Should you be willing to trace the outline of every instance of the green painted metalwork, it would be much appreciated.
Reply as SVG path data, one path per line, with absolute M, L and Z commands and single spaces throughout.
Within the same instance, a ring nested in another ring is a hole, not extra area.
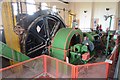
M 81 30 L 79 29 L 65 28 L 63 28 L 59 30 L 56 34 L 53 40 L 51 50 L 51 56 L 57 58 L 61 60 L 65 60 L 65 53 L 67 55 L 66 58 L 69 54 L 68 55 L 71 44 L 72 46 L 76 44 L 72 44 L 74 43 L 70 41 L 72 40 L 74 35 L 79 36 L 78 38 L 80 39 L 74 39 L 77 40 L 81 40 L 77 42 L 79 43 L 82 42 L 83 38 L 83 34 Z
M 70 59 L 70 63 L 74 64 L 78 64 L 82 61 L 83 62 L 84 61 L 85 63 L 85 61 L 81 59 L 81 55 L 85 53 L 86 52 L 88 52 L 88 49 L 86 45 L 78 44 L 77 44 L 73 46 L 73 50 L 70 51 L 70 55 L 71 55 Z
M 88 49 L 86 45 L 83 45 L 81 48 L 81 53 L 89 52 L 88 51 Z
M 18 62 L 20 62 L 30 59 L 29 57 L 21 53 L 14 50 L 10 48 L 5 44 L 1 42 L 0 43 L 0 56 L 4 57 L 11 60 Z
M 71 56 L 70 61 L 70 63 L 75 64 L 77 64 L 79 59 L 80 59 L 80 56 L 75 56 L 78 55 L 78 54 L 74 52 L 70 52 Z
M 89 39 L 89 40 L 93 42 L 95 40 L 93 36 L 94 35 L 92 35 L 89 33 L 84 33 L 86 37 L 87 36 Z
M 88 49 L 86 45 L 79 44 L 75 44 L 77 45 L 74 45 L 74 52 L 80 53 L 81 54 L 89 51 L 88 50 Z
M 77 44 L 75 45 L 74 46 L 74 51 L 80 53 L 81 53 L 81 50 L 82 44 Z
M 108 31 L 107 41 L 106 50 L 106 56 L 108 53 L 108 49 L 110 38 L 110 30 L 112 22 L 112 16 L 109 16 L 110 18 L 109 26 Z

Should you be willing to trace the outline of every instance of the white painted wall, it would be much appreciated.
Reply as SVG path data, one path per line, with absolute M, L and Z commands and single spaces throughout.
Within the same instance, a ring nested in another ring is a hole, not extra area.
M 92 4 L 93 3 L 87 2 L 80 2 L 82 3 L 77 2 L 73 5 L 75 6 L 73 12 L 74 10 L 76 14 L 76 18 L 79 20 L 79 28 L 82 29 L 90 28 L 91 22 L 91 16 L 92 6 L 91 8 Z M 87 13 L 84 13 L 84 11 L 87 11 Z
M 115 2 L 103 2 L 105 3 L 101 2 L 96 2 L 98 3 L 94 3 L 94 18 L 99 18 L 99 24 L 102 24 L 102 27 L 105 31 L 108 26 L 109 28 L 109 23 L 110 19 L 109 18 L 106 22 L 104 16 L 105 15 L 113 15 L 112 23 L 111 28 L 111 30 L 114 30 L 116 27 L 115 23 L 117 22 L 115 21 L 117 17 L 116 13 L 117 14 L 116 8 L 117 10 L 117 3 Z M 108 11 L 106 11 L 106 8 L 110 8 L 110 10 Z
M 115 27 L 115 23 L 117 22 L 114 22 L 116 18 L 118 18 L 119 17 L 120 19 L 120 1 L 119 4 L 115 2 L 94 2 L 96 3 L 88 2 L 72 2 L 68 5 L 69 4 L 65 4 L 61 2 L 47 2 L 48 6 L 52 7 L 52 6 L 56 5 L 57 8 L 62 8 L 60 9 L 66 8 L 67 10 L 71 9 L 72 12 L 76 13 L 76 18 L 79 19 L 79 28 L 83 29 L 88 28 L 90 28 L 92 23 L 91 19 L 92 20 L 94 18 L 99 18 L 99 24 L 103 24 L 102 25 L 105 30 L 108 25 L 109 21 L 110 20 L 106 21 L 104 19 L 104 15 L 108 13 L 108 14 L 117 15 L 115 16 L 114 17 L 112 23 L 112 27 L 113 27 L 112 29 L 116 28 Z M 65 12 L 65 15 L 64 15 L 64 11 L 60 11 L 60 14 L 63 19 L 64 19 L 64 16 L 65 16 L 65 20 L 64 20 L 67 25 L 68 23 L 68 12 Z M 2 21 L 1 16 L 2 18 L 1 13 L 1 7 L 0 9 L 0 25 L 2 25 Z M 110 8 L 110 11 L 108 12 L 106 12 L 105 8 Z M 84 10 L 88 11 L 87 12 L 85 15 Z M 36 3 L 39 4 L 38 0 Z M 119 10 L 117 11 L 118 8 Z M 92 10 L 93 8 L 93 12 Z M 23 11 L 25 11 L 24 9 Z M 119 5 L 119 8 L 118 7 Z
M 96 3 L 90 2 L 78 2 L 74 3 L 71 3 L 69 6 L 70 9 L 75 12 L 77 16 L 76 16 L 79 20 L 79 28 L 83 29 L 93 27 L 91 26 L 92 22 L 91 20 L 95 18 L 99 18 L 99 24 L 102 24 L 102 26 L 105 32 L 106 29 L 109 25 L 109 19 L 106 21 L 105 22 L 104 15 L 108 14 L 110 15 L 114 15 L 113 17 L 112 24 L 112 28 L 110 29 L 115 29 L 116 27 L 116 21 L 115 21 L 118 17 L 117 13 L 118 14 L 117 10 L 118 8 L 118 3 L 116 2 L 94 2 Z M 107 13 L 106 8 L 110 8 L 110 9 Z M 84 10 L 88 11 L 87 12 L 85 15 Z M 73 7 L 74 4 L 74 9 Z

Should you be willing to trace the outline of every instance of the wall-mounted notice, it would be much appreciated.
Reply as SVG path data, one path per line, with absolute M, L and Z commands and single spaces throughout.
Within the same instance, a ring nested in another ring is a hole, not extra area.
M 120 17 L 118 20 L 118 28 L 120 31 Z
M 92 28 L 96 28 L 98 23 L 99 23 L 99 18 L 94 18 L 93 26 L 95 26 Z

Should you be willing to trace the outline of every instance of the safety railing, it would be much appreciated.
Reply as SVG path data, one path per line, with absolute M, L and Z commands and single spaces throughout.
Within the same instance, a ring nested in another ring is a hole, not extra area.
M 41 74 L 44 73 L 44 68 L 43 63 L 44 65 L 43 60 L 44 62 L 43 58 L 44 60 L 44 56 L 40 56 L 35 58 L 22 62 L 21 62 L 17 64 L 4 68 L 0 69 L 0 76 L 1 74 L 0 79 L 5 78 L 32 78 L 36 77 Z
M 89 64 L 81 65 L 77 66 L 76 71 L 76 77 L 79 78 L 107 78 L 108 74 L 108 63 L 104 62 L 100 62 L 98 63 Z
M 46 71 L 45 69 L 46 73 L 55 78 L 57 77 L 58 79 L 58 77 L 63 78 L 75 78 L 75 70 L 76 66 L 71 64 L 69 64 L 60 60 L 59 60 L 55 58 L 53 58 L 49 56 L 45 56 L 46 60 L 45 65 L 46 65 L 46 69 L 45 67 Z
M 5 78 L 39 78 L 48 76 L 52 78 L 103 78 L 107 79 L 108 78 L 112 78 L 114 73 L 116 63 L 118 59 L 119 51 L 118 53 L 119 48 L 118 45 L 116 45 L 111 55 L 110 59 L 112 62 L 112 64 L 110 64 L 106 62 L 91 63 L 90 65 L 90 63 L 82 65 L 73 65 L 57 59 L 46 55 L 38 56 L 40 57 L 33 58 L 29 60 L 22 62 L 19 63 L 8 67 L 6 68 L 0 69 L 0 79 Z
M 112 64 L 109 64 L 109 74 L 108 72 L 109 76 L 107 77 L 112 78 L 113 78 L 115 70 L 115 69 L 117 62 L 119 53 L 118 50 L 118 46 L 115 46 L 115 47 L 110 58 L 110 59 L 112 62 Z
M 49 77 L 56 78 L 56 77 L 65 78 L 71 78 L 69 77 L 75 78 L 75 67 L 77 67 L 71 64 L 69 64 L 60 60 L 56 59 L 46 55 L 43 55 L 23 62 L 7 67 L 2 69 L 0 69 L 0 79 L 5 78 L 37 78 L 43 76 L 48 76 L 49 74 Z
M 119 55 L 120 47 L 120 34 L 118 37 L 117 35 L 116 46 L 115 45 L 114 49 L 111 54 L 112 54 L 109 59 L 112 61 L 112 64 L 109 64 L 109 67 L 108 78 L 112 79 L 114 75 L 116 65 L 118 58 L 118 57 L 120 54 Z

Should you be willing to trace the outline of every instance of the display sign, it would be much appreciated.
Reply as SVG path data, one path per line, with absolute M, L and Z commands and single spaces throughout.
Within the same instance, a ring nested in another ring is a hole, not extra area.
M 118 29 L 120 29 L 120 17 L 118 20 Z
M 99 23 L 99 18 L 94 18 L 93 26 L 95 26 L 92 28 L 96 28 L 98 23 Z

